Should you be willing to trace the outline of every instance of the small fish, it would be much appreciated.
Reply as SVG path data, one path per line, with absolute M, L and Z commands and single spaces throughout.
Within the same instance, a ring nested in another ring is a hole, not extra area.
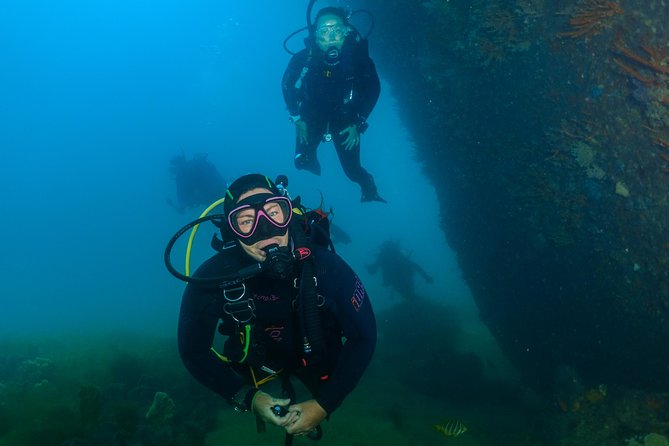
M 452 437 L 456 437 L 466 432 L 467 428 L 461 421 L 452 419 L 454 420 L 447 420 L 439 425 L 433 425 L 434 429 L 442 433 L 446 436 Z

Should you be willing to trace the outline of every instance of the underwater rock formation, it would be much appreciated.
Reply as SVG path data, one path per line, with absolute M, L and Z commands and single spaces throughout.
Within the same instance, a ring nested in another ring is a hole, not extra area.
M 39 357 L 24 360 L 18 367 L 16 373 L 17 381 L 27 387 L 40 387 L 47 384 L 54 370 L 53 362 L 49 358 Z
M 381 76 L 388 81 L 439 198 L 444 230 L 486 324 L 527 383 L 543 393 L 553 393 L 555 370 L 561 365 L 573 367 L 588 387 L 604 383 L 667 391 L 669 384 L 666 363 L 669 353 L 669 200 L 669 81 L 665 71 L 669 58 L 665 47 L 668 30 L 660 1 L 626 2 L 624 10 L 615 2 L 582 1 L 546 2 L 537 0 L 450 2 L 443 0 L 420 2 L 398 0 L 391 9 L 379 0 L 368 0 L 365 5 L 375 13 L 376 25 L 370 43 Z M 591 11 L 602 3 L 611 11 Z M 645 93 L 639 102 L 640 84 Z
M 174 401 L 164 392 L 156 392 L 152 403 L 145 416 L 147 420 L 157 425 L 166 425 L 171 421 L 174 415 L 175 407 Z

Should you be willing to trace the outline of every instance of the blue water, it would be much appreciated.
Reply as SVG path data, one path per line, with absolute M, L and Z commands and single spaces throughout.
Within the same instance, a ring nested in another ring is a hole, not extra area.
M 0 48 L 4 67 L 0 72 L 0 141 L 3 157 L 0 167 L 0 187 L 3 192 L 0 271 L 4 280 L 0 281 L 0 331 L 18 334 L 36 332 L 129 330 L 173 334 L 183 285 L 167 274 L 161 259 L 168 237 L 200 212 L 178 215 L 164 200 L 175 197 L 174 183 L 168 171 L 169 160 L 183 150 L 189 156 L 205 152 L 226 179 L 254 171 L 289 175 L 292 195 L 302 195 L 306 204 L 317 207 L 322 191 L 326 207 L 334 207 L 336 223 L 350 233 L 354 243 L 340 247 L 340 252 L 362 276 L 378 309 L 402 300 L 381 285 L 379 276 L 366 276 L 364 266 L 374 261 L 376 248 L 387 238 L 395 238 L 437 281 L 431 286 L 417 284 L 422 295 L 437 294 L 439 299 L 469 299 L 438 223 L 441 216 L 434 192 L 414 158 L 414 148 L 397 116 L 397 106 L 385 81 L 382 96 L 372 116 L 362 147 L 363 164 L 375 177 L 379 190 L 390 204 L 359 204 L 359 188 L 345 177 L 331 146 L 323 144 L 318 153 L 324 167 L 322 178 L 294 170 L 292 163 L 294 134 L 280 93 L 280 79 L 290 56 L 281 48 L 284 37 L 305 24 L 302 2 L 256 4 L 203 1 L 188 2 L 30 1 L 7 4 L 0 19 Z M 418 228 L 409 219 L 406 210 L 421 207 L 424 216 Z M 288 42 L 293 51 L 302 48 L 301 35 Z M 205 236 L 202 250 L 206 253 L 209 235 Z M 181 251 L 174 254 L 181 263 Z
M 375 177 L 380 194 L 390 202 L 360 204 L 360 189 L 345 177 L 331 146 L 322 145 L 318 152 L 324 172 L 320 178 L 293 168 L 294 135 L 280 92 L 280 79 L 290 56 L 282 50 L 282 41 L 290 32 L 304 25 L 304 5 L 299 2 L 133 1 L 26 1 L 4 4 L 0 16 L 0 127 L 2 212 L 0 238 L 0 334 L 4 340 L 17 340 L 19 352 L 2 356 L 0 382 L 13 389 L 10 370 L 44 355 L 59 373 L 30 382 L 35 402 L 61 401 L 76 412 L 78 384 L 93 382 L 109 392 L 105 360 L 115 364 L 116 354 L 165 359 L 159 348 L 146 356 L 138 345 L 151 344 L 156 336 L 165 338 L 164 348 L 173 356 L 173 340 L 183 284 L 168 274 L 163 263 L 163 250 L 172 234 L 199 214 L 199 209 L 180 215 L 165 202 L 175 194 L 168 161 L 183 150 L 189 156 L 204 152 L 228 180 L 252 171 L 290 176 L 290 193 L 303 196 L 304 204 L 317 206 L 323 193 L 325 208 L 334 208 L 336 224 L 348 232 L 354 242 L 337 249 L 361 277 L 379 314 L 400 304 L 403 299 L 381 283 L 380 275 L 369 275 L 364 266 L 373 262 L 378 245 L 392 237 L 436 280 L 431 284 L 416 280 L 416 291 L 440 305 L 455 305 L 444 312 L 462 311 L 463 325 L 473 336 L 462 345 L 483 350 L 492 348 L 487 331 L 478 323 L 476 311 L 439 225 L 443 215 L 397 113 L 398 106 L 379 66 L 383 92 L 362 142 L 362 163 Z M 375 365 L 375 376 L 353 401 L 337 426 L 351 426 L 357 434 L 379 438 L 377 432 L 403 432 L 408 443 L 416 431 L 427 443 L 444 440 L 432 431 L 430 425 L 441 421 L 442 413 L 423 418 L 385 400 L 383 411 L 374 414 L 375 431 L 356 425 L 372 409 L 363 403 L 398 377 L 385 374 L 385 364 Z M 101 349 L 101 373 L 86 341 L 96 334 L 115 335 L 130 332 L 136 341 Z M 73 337 L 85 344 L 53 350 L 49 341 Z M 51 408 L 41 413 L 28 406 L 16 413 L 48 418 Z M 207 233 L 196 250 L 200 259 L 209 254 Z M 42 379 L 53 381 L 49 400 L 40 394 Z M 171 357 L 170 374 L 184 373 L 177 359 Z M 174 253 L 175 264 L 181 268 L 183 251 Z M 22 340 L 34 337 L 40 341 L 26 348 Z M 294 50 L 301 48 L 300 37 L 290 41 Z M 6 427 L 3 411 L 0 415 L 0 435 Z M 0 391 L 0 402 L 15 401 Z M 440 401 L 430 401 L 427 407 L 439 407 Z M 223 427 L 232 424 L 225 412 Z M 347 445 L 343 432 L 337 438 Z

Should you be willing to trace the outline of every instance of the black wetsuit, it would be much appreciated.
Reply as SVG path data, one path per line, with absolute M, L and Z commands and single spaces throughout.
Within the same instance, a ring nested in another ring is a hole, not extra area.
M 380 82 L 373 62 L 366 53 L 366 42 L 357 44 L 351 36 L 344 44 L 340 60 L 336 63 L 326 63 L 322 51 L 318 49 L 305 49 L 292 57 L 282 79 L 282 91 L 290 116 L 299 116 L 306 122 L 308 131 L 308 143 L 301 143 L 297 137 L 295 163 L 297 169 L 306 169 L 319 176 L 321 171 L 316 152 L 318 146 L 326 134 L 331 135 L 340 162 L 347 177 L 361 186 L 363 196 L 376 196 L 376 188 L 373 178 L 360 164 L 360 143 L 349 150 L 344 150 L 343 143 L 347 135 L 339 132 L 352 125 L 364 126 L 378 99 L 380 92 Z
M 218 330 L 229 337 L 222 353 L 228 357 L 240 355 L 240 344 L 235 321 L 222 309 L 227 302 L 220 288 L 189 284 L 184 292 L 179 320 L 178 341 L 180 354 L 185 365 L 192 375 L 204 385 L 228 400 L 245 384 L 252 384 L 247 363 L 253 364 L 255 373 L 260 374 L 259 366 L 263 365 L 273 370 L 282 369 L 302 380 L 325 411 L 330 414 L 340 405 L 349 392 L 353 390 L 370 361 L 375 347 L 376 337 L 376 326 L 374 314 L 366 292 L 357 276 L 340 257 L 329 251 L 316 249 L 313 255 L 317 281 L 317 292 L 324 297 L 324 304 L 320 310 L 321 325 L 326 346 L 326 356 L 312 368 L 303 366 L 303 359 L 299 313 L 293 309 L 293 301 L 297 293 L 292 280 L 276 280 L 260 275 L 244 282 L 246 288 L 245 297 L 252 297 L 255 307 L 252 341 L 262 347 L 250 349 L 247 362 L 242 365 L 224 362 L 211 349 L 219 321 L 223 321 Z M 213 256 L 196 271 L 195 276 L 206 277 L 220 276 L 229 265 L 250 261 L 240 248 Z

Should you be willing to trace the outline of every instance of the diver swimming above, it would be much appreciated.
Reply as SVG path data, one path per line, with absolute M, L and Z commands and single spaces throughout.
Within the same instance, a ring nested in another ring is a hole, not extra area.
M 191 277 L 175 274 L 189 282 L 183 295 L 178 326 L 178 344 L 181 357 L 187 369 L 202 384 L 220 395 L 238 411 L 255 413 L 260 424 L 269 423 L 285 428 L 287 441 L 293 435 L 312 435 L 320 430 L 320 423 L 334 412 L 355 387 L 371 359 L 376 343 L 376 322 L 367 294 L 358 277 L 339 256 L 325 248 L 310 242 L 306 235 L 303 215 L 294 206 L 284 189 L 262 174 L 251 174 L 240 177 L 225 191 L 224 214 L 217 216 L 223 242 L 219 246 L 219 252 L 204 262 Z M 307 399 L 297 398 L 290 377 L 297 377 L 312 394 Z M 167 269 L 173 270 L 167 259 L 175 238 L 186 232 L 181 229 L 170 243 L 166 252 Z M 215 342 L 217 332 L 226 340 L 222 347 Z M 280 389 L 273 390 L 266 383 L 280 383 Z M 228 278 L 224 281 L 208 280 L 218 276 Z
M 282 91 L 290 117 L 296 128 L 296 146 L 294 162 L 297 169 L 307 170 L 319 176 L 322 171 L 317 156 L 317 149 L 321 142 L 333 142 L 342 167 L 347 177 L 360 185 L 362 192 L 361 202 L 373 201 L 386 202 L 378 193 L 373 177 L 360 165 L 360 137 L 368 127 L 367 120 L 379 97 L 380 83 L 374 64 L 368 53 L 367 43 L 349 22 L 345 9 L 334 7 L 325 7 L 316 14 L 315 26 L 311 26 L 307 47 L 292 57 L 282 79 Z

